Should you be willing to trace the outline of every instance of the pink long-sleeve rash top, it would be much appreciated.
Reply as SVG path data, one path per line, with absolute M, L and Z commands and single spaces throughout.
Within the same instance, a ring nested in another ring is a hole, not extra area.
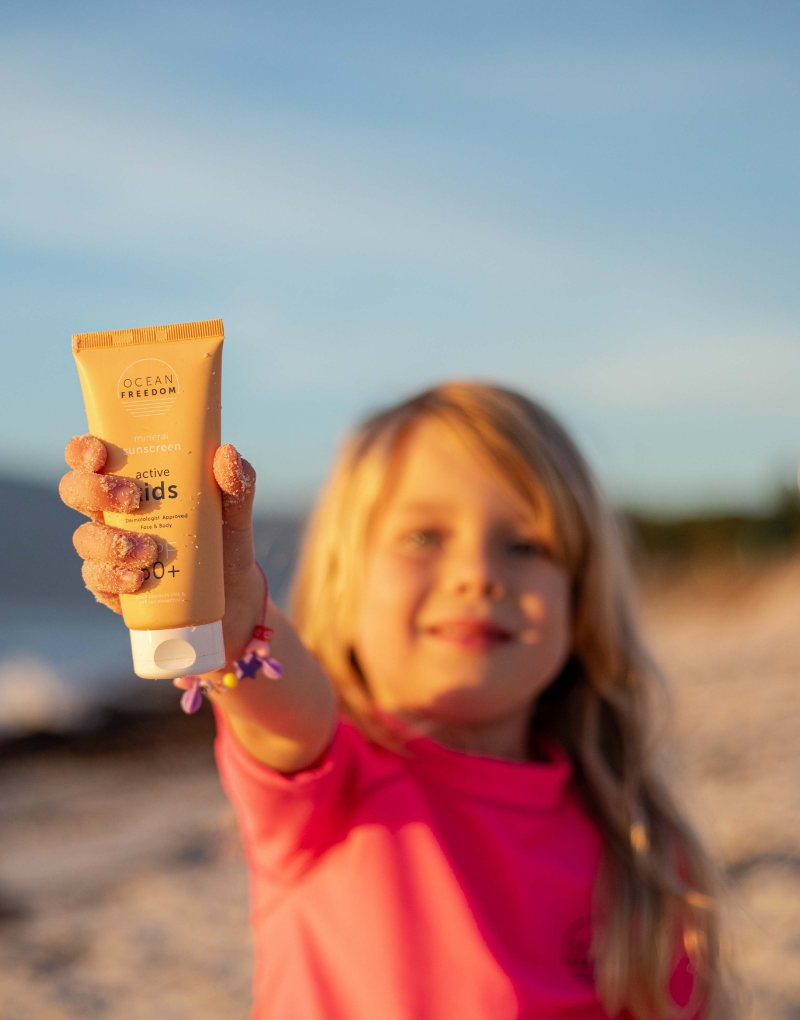
M 592 891 L 602 851 L 602 838 L 578 800 L 567 758 L 557 753 L 547 763 L 516 763 L 449 750 L 426 738 L 412 740 L 405 757 L 372 744 L 352 724 L 341 720 L 328 753 L 318 766 L 287 777 L 257 762 L 240 746 L 218 712 L 217 758 L 224 787 L 236 811 L 248 861 L 256 955 L 253 1020 L 583 1020 L 606 1018 L 595 993 L 590 956 Z M 679 1005 L 688 1002 L 692 979 L 685 959 L 680 962 L 670 985 Z

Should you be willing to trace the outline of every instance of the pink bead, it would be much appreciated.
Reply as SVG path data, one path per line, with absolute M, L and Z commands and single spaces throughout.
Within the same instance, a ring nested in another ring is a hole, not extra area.
M 245 651 L 245 655 L 253 651 L 260 659 L 269 656 L 270 650 L 269 645 L 264 641 L 253 639 L 247 644 Z

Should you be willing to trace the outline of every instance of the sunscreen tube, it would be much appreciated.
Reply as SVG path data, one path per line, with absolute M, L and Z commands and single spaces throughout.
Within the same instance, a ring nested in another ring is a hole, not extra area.
M 104 472 L 135 480 L 142 494 L 138 510 L 127 513 L 103 513 L 106 525 L 151 534 L 158 544 L 158 560 L 145 573 L 145 582 L 137 593 L 120 595 L 124 621 L 130 631 L 135 673 L 144 678 L 170 678 L 210 672 L 225 665 L 221 620 L 224 614 L 221 494 L 213 475 L 213 456 L 220 444 L 222 327 L 221 319 L 176 325 L 72 335 L 73 351 L 79 372 L 90 433 L 104 441 L 109 453 Z

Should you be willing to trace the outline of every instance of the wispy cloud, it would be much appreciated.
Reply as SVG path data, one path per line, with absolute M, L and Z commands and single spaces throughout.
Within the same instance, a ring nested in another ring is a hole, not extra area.
M 139 257 L 158 262 L 179 258 L 193 264 L 224 259 L 238 262 L 270 254 L 301 255 L 304 259 L 379 260 L 389 267 L 413 267 L 415 272 L 456 273 L 516 288 L 544 287 L 591 278 L 593 285 L 621 276 L 644 289 L 661 290 L 670 267 L 656 264 L 648 270 L 662 281 L 653 289 L 638 251 L 616 248 L 586 232 L 570 232 L 529 210 L 524 220 L 498 196 L 488 200 L 478 181 L 450 189 L 446 173 L 431 173 L 423 160 L 396 167 L 392 148 L 341 137 L 321 138 L 269 115 L 237 116 L 233 124 L 195 112 L 191 118 L 160 112 L 155 96 L 139 100 L 90 94 L 7 52 L 0 55 L 2 92 L 7 96 L 0 181 L 8 197 L 0 212 L 0 223 L 7 239 L 23 246 Z
M 744 47 L 723 48 L 719 45 L 646 45 L 636 51 L 614 42 L 598 47 L 581 45 L 564 48 L 510 45 L 502 51 L 487 55 L 456 55 L 420 66 L 416 82 L 482 106 L 497 105 L 525 110 L 547 118 L 603 118 L 646 114 L 652 116 L 685 114 L 688 105 L 698 117 L 742 101 L 749 103 L 784 95 L 800 85 L 800 69 L 790 55 L 777 60 L 775 54 Z
M 721 411 L 746 415 L 768 408 L 772 414 L 796 414 L 798 387 L 800 383 L 800 349 L 796 329 L 762 323 L 745 330 L 733 325 L 726 331 L 720 331 L 718 326 L 692 335 L 689 327 L 677 333 L 643 336 L 638 347 L 590 353 L 573 363 L 569 379 L 553 380 L 565 397 L 568 391 L 575 403 L 589 402 L 597 408 L 663 412 L 671 408 L 680 414 L 700 410 L 709 413 Z

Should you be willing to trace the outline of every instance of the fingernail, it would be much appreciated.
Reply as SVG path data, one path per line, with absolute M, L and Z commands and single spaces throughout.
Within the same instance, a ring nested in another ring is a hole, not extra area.
M 122 570 L 119 576 L 122 582 L 127 585 L 133 585 L 138 586 L 141 573 L 141 571 L 135 570 Z
M 134 547 L 131 554 L 138 556 L 149 554 L 155 552 L 155 541 L 150 535 L 136 535 L 134 538 Z
M 110 493 L 114 504 L 122 510 L 130 510 L 138 508 L 141 496 L 140 491 L 136 485 L 126 480 L 120 479 L 114 482 L 110 487 Z

